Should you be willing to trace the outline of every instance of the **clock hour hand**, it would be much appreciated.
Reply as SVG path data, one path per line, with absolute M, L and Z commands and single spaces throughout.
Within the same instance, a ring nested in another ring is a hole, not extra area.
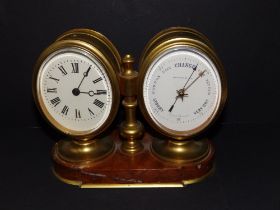
M 105 94 L 108 92 L 105 90 L 98 90 L 95 92 L 91 90 L 87 92 L 80 91 L 79 93 L 86 94 L 87 94 L 92 97 L 92 96 L 96 95 L 100 95 Z
M 92 97 L 93 96 L 95 95 L 94 91 L 92 91 L 84 92 L 80 91 L 81 94 L 87 94 Z

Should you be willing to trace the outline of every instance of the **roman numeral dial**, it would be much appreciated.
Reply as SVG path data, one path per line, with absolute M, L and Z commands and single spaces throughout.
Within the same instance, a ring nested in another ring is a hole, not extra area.
M 55 57 L 51 58 L 46 61 L 45 67 L 41 67 L 40 92 L 44 106 L 44 110 L 47 110 L 47 115 L 51 116 L 51 120 L 55 120 L 57 125 L 58 123 L 62 127 L 70 130 L 91 131 L 102 125 L 109 118 L 110 111 L 112 107 L 112 87 L 110 81 L 112 81 L 103 66 L 96 58 L 87 56 L 87 53 L 83 52 L 76 53 L 77 49 L 70 52 L 59 52 Z

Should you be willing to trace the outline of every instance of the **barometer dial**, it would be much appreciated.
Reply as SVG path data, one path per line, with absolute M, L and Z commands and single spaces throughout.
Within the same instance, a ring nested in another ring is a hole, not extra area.
M 216 119 L 222 108 L 226 99 L 226 85 L 221 64 L 212 47 L 208 40 L 200 33 L 191 29 L 179 27 L 168 29 L 159 33 L 148 43 L 140 60 L 139 85 L 139 103 L 141 110 L 147 121 L 154 129 L 163 134 L 178 140 L 190 138 L 202 132 Z
M 161 55 L 152 63 L 148 69 L 144 79 L 143 94 L 144 103 L 148 113 L 155 123 L 164 129 L 173 132 L 183 132 L 193 130 L 201 126 L 215 114 L 221 95 L 221 85 L 218 73 L 215 66 L 213 64 L 207 57 L 194 49 L 187 47 L 183 47 L 179 48 L 171 49 Z

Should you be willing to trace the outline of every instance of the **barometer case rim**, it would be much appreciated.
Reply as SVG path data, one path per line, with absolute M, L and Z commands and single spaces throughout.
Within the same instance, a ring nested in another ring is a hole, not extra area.
M 142 53 L 142 57 L 140 60 L 138 87 L 138 96 L 139 106 L 142 113 L 144 117 L 148 123 L 154 130 L 163 135 L 171 138 L 177 140 L 181 140 L 190 139 L 202 134 L 204 132 L 216 121 L 218 117 L 221 113 L 226 102 L 228 92 L 227 87 L 226 76 L 221 62 L 214 50 L 208 39 L 203 42 L 203 40 L 194 39 L 190 37 L 186 37 L 176 36 L 176 33 L 174 33 L 172 38 L 164 40 L 160 40 L 155 47 L 154 45 L 152 50 L 150 47 L 156 42 L 156 38 L 152 38 L 153 41 L 148 43 L 148 46 L 145 46 L 146 52 Z M 149 114 L 145 105 L 143 94 L 143 88 L 145 76 L 151 64 L 164 53 L 171 49 L 179 48 L 177 47 L 188 47 L 193 48 L 200 52 L 206 56 L 212 61 L 216 68 L 219 77 L 221 82 L 221 94 L 220 99 L 217 104 L 216 109 L 210 117 L 202 124 L 198 127 L 194 129 L 184 132 L 178 132 L 171 130 L 167 130 L 163 125 L 159 125 L 155 122 Z M 159 39 L 164 36 L 164 31 L 167 31 L 169 33 L 173 30 L 176 32 L 178 28 L 174 27 L 163 31 L 159 33 L 161 36 L 156 35 Z M 180 27 L 180 31 L 185 28 Z

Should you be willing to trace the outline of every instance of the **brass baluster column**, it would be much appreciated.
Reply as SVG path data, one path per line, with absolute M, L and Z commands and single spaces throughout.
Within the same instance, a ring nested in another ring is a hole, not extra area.
M 121 101 L 125 111 L 125 121 L 122 122 L 120 126 L 120 136 L 124 139 L 122 143 L 121 149 L 124 153 L 133 155 L 139 152 L 144 148 L 139 139 L 143 136 L 144 130 L 141 122 L 137 121 L 136 118 L 137 96 L 137 84 L 138 74 L 133 68 L 134 58 L 130 55 L 125 55 L 122 61 L 123 67 L 121 72 L 119 76 L 120 78 L 120 89 L 121 95 L 125 98 Z

